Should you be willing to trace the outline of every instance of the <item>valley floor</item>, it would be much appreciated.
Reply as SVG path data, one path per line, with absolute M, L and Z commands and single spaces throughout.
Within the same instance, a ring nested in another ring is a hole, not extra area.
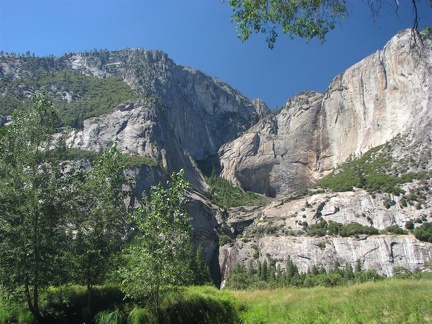
M 293 288 L 274 290 L 241 291 L 231 292 L 241 305 L 242 313 L 242 322 L 247 323 L 432 323 L 432 280 L 428 279 L 411 280 L 390 279 L 385 281 L 367 283 L 349 286 L 330 288 L 317 287 L 310 289 L 303 288 L 299 289 Z

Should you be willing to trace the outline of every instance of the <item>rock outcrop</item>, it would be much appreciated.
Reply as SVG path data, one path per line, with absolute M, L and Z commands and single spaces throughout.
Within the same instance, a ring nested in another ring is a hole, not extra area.
M 225 83 L 217 79 L 208 76 L 198 70 L 176 64 L 164 53 L 160 51 L 147 51 L 140 49 L 129 49 L 120 51 L 104 52 L 103 56 L 90 53 L 83 53 L 71 54 L 66 57 L 66 64 L 72 69 L 98 77 L 119 76 L 135 90 L 147 98 L 158 101 L 168 124 L 164 127 L 170 127 L 176 139 L 195 160 L 204 160 L 211 156 L 216 154 L 220 146 L 242 134 L 245 130 L 258 121 L 260 116 L 268 112 L 259 104 L 255 104 Z
M 222 274 L 231 274 L 236 264 L 252 265 L 257 268 L 258 262 L 271 259 L 284 271 L 288 257 L 294 262 L 301 272 L 305 273 L 314 266 L 323 266 L 328 270 L 332 269 L 336 261 L 342 266 L 349 264 L 353 269 L 359 261 L 363 269 L 376 269 L 381 275 L 392 276 L 394 267 L 403 267 L 411 271 L 418 270 L 428 270 L 432 257 L 431 243 L 420 242 L 410 235 L 391 236 L 387 235 L 380 235 L 361 239 L 348 238 L 285 237 L 267 236 L 246 242 L 240 240 L 231 245 L 224 246 L 220 252 L 220 262 Z
M 392 225 L 404 229 L 409 221 L 418 226 L 425 222 L 431 222 L 432 197 L 429 192 L 420 209 L 417 204 L 400 205 L 402 197 L 384 193 L 370 194 L 364 190 L 356 190 L 352 192 L 329 193 L 321 193 L 298 198 L 289 197 L 277 199 L 267 206 L 241 211 L 237 209 L 230 210 L 230 217 L 227 222 L 231 229 L 231 236 L 237 239 L 221 247 L 219 256 L 222 280 L 226 279 L 237 264 L 257 266 L 258 261 L 273 260 L 284 269 L 288 258 L 292 259 L 301 272 L 306 272 L 314 266 L 332 269 L 336 261 L 341 265 L 350 264 L 353 268 L 358 260 L 364 269 L 375 269 L 381 274 L 391 277 L 394 266 L 404 267 L 412 271 L 416 269 L 427 270 L 432 260 L 432 244 L 418 241 L 411 235 L 358 235 L 354 237 L 345 237 L 326 235 L 322 237 L 308 236 L 308 228 L 323 221 L 328 223 L 332 221 L 344 225 L 356 222 L 364 226 L 371 226 L 383 232 Z M 384 203 L 390 199 L 390 206 Z M 426 186 L 432 185 L 430 179 Z
M 325 94 L 311 93 L 304 93 L 290 99 L 283 108 L 253 127 L 237 139 L 223 146 L 219 152 L 222 169 L 221 175 L 233 183 L 247 190 L 251 190 L 271 196 L 303 188 L 327 174 L 350 157 L 359 156 L 372 148 L 390 141 L 400 134 L 407 137 L 411 143 L 416 143 L 424 147 L 429 147 L 432 140 L 432 86 L 432 55 L 430 39 L 421 40 L 420 36 L 410 30 L 406 30 L 393 37 L 386 45 L 383 50 L 371 55 L 339 75 L 333 80 Z

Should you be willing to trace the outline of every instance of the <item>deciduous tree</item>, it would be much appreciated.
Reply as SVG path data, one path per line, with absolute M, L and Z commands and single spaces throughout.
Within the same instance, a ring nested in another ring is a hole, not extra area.
M 66 193 L 64 189 L 68 180 L 65 163 L 52 161 L 52 135 L 56 129 L 58 117 L 50 99 L 45 93 L 35 94 L 33 101 L 33 108 L 29 111 L 22 111 L 15 116 L 12 124 L 3 128 L 0 140 L 0 279 L 2 287 L 18 298 L 24 298 L 37 321 L 41 321 L 39 302 L 40 290 L 48 286 L 62 281 L 61 273 L 64 251 L 66 219 L 65 207 L 63 198 Z
M 192 275 L 189 267 L 188 250 L 191 240 L 190 232 L 191 228 L 190 220 L 185 211 L 186 200 L 184 194 L 189 185 L 183 178 L 184 171 L 171 174 L 171 179 L 165 188 L 160 182 L 151 192 L 150 200 L 134 213 L 134 221 L 138 232 L 127 256 L 128 264 L 121 271 L 124 281 L 124 288 L 126 295 L 137 300 L 147 300 L 154 309 L 159 309 L 161 293 L 173 287 L 189 283 Z

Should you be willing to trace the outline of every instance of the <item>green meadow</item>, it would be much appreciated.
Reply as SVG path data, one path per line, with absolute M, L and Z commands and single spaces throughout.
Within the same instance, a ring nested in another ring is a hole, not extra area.
M 297 288 L 293 287 L 271 290 L 249 290 L 235 291 L 224 289 L 220 290 L 207 286 L 197 286 L 178 289 L 167 294 L 163 297 L 158 314 L 154 314 L 144 306 L 131 304 L 119 296 L 119 290 L 100 288 L 101 303 L 106 305 L 111 304 L 112 308 L 99 312 L 94 318 L 93 323 L 273 323 L 417 323 L 432 323 L 432 279 L 389 279 L 380 281 L 329 288 L 322 287 L 306 288 Z M 0 304 L 0 323 L 32 323 L 31 315 L 24 311 L 20 313 L 16 305 Z M 67 300 L 74 314 L 78 313 L 71 303 L 80 303 L 77 290 L 72 289 L 74 298 L 68 298 L 63 294 L 62 301 Z M 59 312 L 58 304 L 54 299 L 44 304 L 46 311 Z M 79 323 L 79 317 L 68 318 L 63 316 L 62 321 L 70 323 Z M 62 312 L 66 316 L 67 310 L 63 303 Z M 111 294 L 115 300 L 107 304 Z

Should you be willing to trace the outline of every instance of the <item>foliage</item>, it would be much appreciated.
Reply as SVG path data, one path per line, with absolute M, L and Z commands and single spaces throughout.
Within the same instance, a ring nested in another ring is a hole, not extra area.
M 146 166 L 157 167 L 158 163 L 154 160 L 148 157 L 143 156 L 139 156 L 125 155 L 123 158 L 123 163 L 125 168 L 128 168 Z
M 409 220 L 411 221 L 407 221 L 405 224 L 405 228 L 408 230 L 412 230 L 414 229 L 414 225 L 413 221 Z
M 92 170 L 85 173 L 79 164 L 60 158 L 65 150 L 65 145 L 62 138 L 53 143 L 52 136 L 59 124 L 58 116 L 49 97 L 43 92 L 34 96 L 32 109 L 18 112 L 12 124 L 4 127 L 0 140 L 0 148 L 3 154 L 0 159 L 0 213 L 2 217 L 0 224 L 0 279 L 2 287 L 16 300 L 25 300 L 35 320 L 41 323 L 40 295 L 49 287 L 72 282 L 85 284 L 89 290 L 95 283 L 104 283 L 104 276 L 113 264 L 111 257 L 113 253 L 120 252 L 127 211 L 124 203 L 125 193 L 122 188 L 123 177 L 120 152 L 114 147 L 103 153 L 96 161 Z M 91 295 L 89 291 L 87 309 L 90 314 Z
M 66 161 L 70 160 L 72 161 L 87 160 L 91 162 L 93 162 L 98 158 L 99 154 L 96 153 L 88 150 L 73 148 L 61 148 L 59 151 L 59 158 L 60 158 Z
M 277 32 L 278 26 L 282 27 L 283 33 L 288 34 L 292 39 L 296 36 L 304 38 L 308 41 L 316 37 L 323 42 L 328 31 L 334 29 L 338 19 L 346 17 L 347 11 L 346 0 L 292 1 L 264 0 L 253 1 L 247 0 L 229 0 L 229 3 L 233 10 L 232 20 L 238 25 L 239 38 L 243 41 L 247 40 L 251 33 L 262 33 L 267 34 L 267 43 L 269 48 L 273 48 L 278 35 Z
M 12 125 L 6 127 L 4 134 L 0 138 L 0 149 L 2 153 L 0 160 L 0 212 L 2 219 L 0 226 L 0 277 L 1 285 L 17 298 L 24 298 L 27 302 L 29 309 L 37 320 L 40 320 L 39 298 L 40 290 L 52 284 L 60 282 L 64 279 L 63 267 L 65 246 L 65 231 L 67 210 L 65 200 L 70 198 L 66 190 L 69 179 L 65 172 L 64 163 L 48 164 L 51 142 L 51 137 L 58 123 L 58 116 L 49 97 L 42 92 L 33 96 L 33 106 L 31 110 L 21 112 L 17 114 Z
M 251 192 L 246 191 L 246 192 L 239 188 L 234 186 L 228 181 L 223 178 L 218 176 L 213 172 L 210 177 L 206 177 L 206 181 L 209 185 L 211 187 L 210 191 L 206 193 L 207 197 L 220 206 L 227 208 L 250 205 L 263 204 L 268 200 L 258 194 Z
M 432 242 L 432 223 L 425 223 L 415 229 L 414 232 L 415 237 L 419 240 L 422 241 L 428 242 Z
M 188 250 L 191 240 L 190 233 L 191 227 L 189 218 L 185 212 L 185 206 L 187 202 L 184 198 L 184 192 L 190 186 L 183 178 L 184 171 L 173 173 L 165 189 L 160 182 L 156 188 L 152 188 L 150 201 L 144 202 L 143 206 L 136 211 L 133 218 L 138 232 L 130 249 L 127 256 L 127 266 L 122 269 L 121 273 L 124 279 L 124 290 L 126 295 L 138 301 L 148 300 L 153 309 L 159 309 L 161 293 L 187 283 L 191 280 L 191 272 L 188 267 Z
M 164 297 L 161 304 L 160 317 L 163 323 L 222 323 L 241 323 L 235 301 L 232 297 L 217 290 L 215 287 L 202 286 L 200 287 L 193 287 L 172 292 Z
M 251 264 L 247 267 L 241 265 L 237 265 L 233 272 L 228 278 L 226 284 L 226 288 L 236 290 L 272 289 L 291 286 L 312 288 L 316 286 L 331 287 L 348 284 L 379 280 L 385 278 L 378 274 L 375 270 L 371 269 L 363 271 L 359 263 L 354 271 L 348 263 L 343 268 L 336 260 L 333 269 L 327 270 L 323 267 L 318 268 L 314 266 L 306 273 L 300 273 L 299 269 L 289 257 L 285 265 L 283 270 L 280 264 L 276 265 L 275 261 L 271 261 L 258 262 L 257 269 Z
M 309 236 L 317 236 L 321 237 L 326 235 L 330 235 L 337 236 L 339 235 L 343 237 L 354 236 L 361 234 L 371 235 L 378 234 L 378 230 L 371 226 L 365 226 L 358 223 L 354 222 L 344 225 L 330 220 L 328 222 L 323 219 L 321 219 L 318 223 L 311 225 L 306 228 L 307 234 Z M 397 234 L 404 234 L 404 231 L 396 226 L 399 230 L 399 231 L 394 227 L 389 227 L 386 229 L 388 233 L 389 232 Z
M 407 234 L 407 232 L 403 230 L 403 229 L 396 225 L 392 225 L 387 227 L 383 230 L 379 232 L 382 234 L 391 234 L 402 235 Z
M 394 161 L 389 152 L 390 146 L 382 145 L 370 150 L 357 159 L 353 159 L 345 163 L 335 172 L 317 182 L 314 186 L 316 188 L 330 189 L 334 191 L 351 191 L 355 187 L 364 189 L 371 193 L 378 192 L 390 193 L 398 196 L 406 193 L 400 187 L 401 184 L 410 182 L 416 179 L 422 180 L 431 178 L 431 173 L 424 172 L 408 173 L 397 176 L 388 174 L 392 167 Z
M 42 313 L 45 321 L 50 322 L 64 323 L 66 322 L 83 323 L 89 318 L 93 318 L 97 313 L 105 311 L 109 312 L 124 306 L 124 295 L 118 286 L 104 285 L 106 286 L 96 286 L 93 288 L 92 301 L 92 309 L 89 315 L 88 304 L 88 292 L 87 287 L 83 286 L 69 285 L 64 286 L 50 287 L 42 296 L 42 304 L 41 302 Z
M 228 1 L 233 11 L 231 21 L 237 24 L 236 30 L 241 41 L 247 41 L 252 33 L 262 33 L 267 36 L 266 40 L 269 48 L 273 48 L 277 39 L 279 30 L 293 38 L 297 36 L 306 40 L 307 42 L 314 38 L 324 42 L 327 33 L 335 28 L 338 21 L 344 18 L 348 15 L 349 7 L 346 0 L 292 0 L 288 1 L 272 0 L 222 0 Z M 380 10 L 385 0 L 369 0 L 368 3 L 373 19 L 375 19 L 379 16 Z M 418 17 L 417 2 L 420 0 L 412 0 L 413 24 L 413 29 L 417 31 L 418 25 Z M 399 0 L 394 3 L 395 16 L 398 16 Z M 429 30 L 424 29 L 422 36 L 427 38 Z
M 190 261 L 189 268 L 192 272 L 192 277 L 190 283 L 194 285 L 209 285 L 213 284 L 213 282 L 210 271 L 209 267 L 206 262 L 204 249 L 203 249 L 202 245 L 199 245 L 195 252 L 192 243 L 190 246 L 191 256 L 189 257 Z
M 356 222 L 353 222 L 346 225 L 345 225 L 339 229 L 339 235 L 343 237 L 353 236 L 361 234 L 374 235 L 379 233 L 377 229 L 371 226 L 365 226 L 360 224 Z
M 133 99 L 138 99 L 138 96 L 132 90 L 128 84 L 118 77 L 100 78 L 83 74 L 78 71 L 61 71 L 49 73 L 45 71 L 38 71 L 32 78 L 15 80 L 0 80 L 0 88 L 5 89 L 6 96 L 0 96 L 0 114 L 9 115 L 23 107 L 30 106 L 27 97 L 24 96 L 16 98 L 9 94 L 17 94 L 16 87 L 31 89 L 30 91 L 45 89 L 50 92 L 54 100 L 54 104 L 57 108 L 64 124 L 76 128 L 80 128 L 85 119 L 112 112 L 115 107 L 121 103 Z M 31 71 L 35 69 L 31 64 L 26 65 Z M 24 60 L 33 60 L 33 58 L 27 58 Z
M 95 316 L 95 320 L 96 324 L 114 324 L 112 323 L 121 324 L 125 324 L 126 322 L 126 316 L 118 309 L 116 309 L 113 311 L 106 310 L 99 313 Z
M 80 175 L 74 180 L 74 198 L 71 204 L 71 215 L 69 219 L 68 238 L 68 280 L 76 284 L 86 285 L 88 297 L 86 308 L 89 316 L 92 312 L 93 285 L 103 284 L 108 273 L 114 270 L 116 265 L 114 256 L 120 253 L 125 243 L 128 210 L 124 202 L 129 194 L 122 187 L 124 180 L 122 160 L 122 156 L 119 150 L 114 146 L 103 152 L 101 156 L 96 160 L 92 169 L 87 172 L 81 171 Z

